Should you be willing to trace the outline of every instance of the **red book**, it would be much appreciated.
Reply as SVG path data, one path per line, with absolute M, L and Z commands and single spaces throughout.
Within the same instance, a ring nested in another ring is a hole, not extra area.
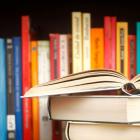
M 111 33 L 112 39 L 111 39 L 112 53 L 112 69 L 115 70 L 116 70 L 116 26 L 117 18 L 115 17 L 111 17 L 111 25 L 112 29 L 111 27 Z
M 30 71 L 30 32 L 29 34 L 30 29 L 30 25 L 29 16 L 22 16 L 21 22 L 22 26 L 21 24 L 22 46 L 22 94 L 24 95 L 27 90 L 31 87 L 31 80 L 30 76 L 31 78 Z M 23 140 L 31 140 L 32 138 L 32 122 L 31 117 L 32 119 L 32 113 L 31 109 L 32 109 L 31 99 L 29 98 L 24 98 L 23 101 Z
M 104 51 L 105 55 L 104 56 L 104 64 L 106 65 L 104 65 L 106 69 L 110 69 L 115 70 L 116 68 L 116 17 L 105 16 L 104 19 L 104 39 L 105 47 Z
M 50 66 L 51 76 L 51 80 L 52 80 L 56 79 L 60 77 L 60 35 L 58 34 L 50 34 Z M 62 131 L 61 133 L 62 129 L 61 122 L 59 121 L 53 121 L 52 124 L 52 140 L 62 140 Z
M 128 69 L 129 79 L 132 79 L 136 74 L 136 36 L 134 35 L 129 35 L 128 38 Z

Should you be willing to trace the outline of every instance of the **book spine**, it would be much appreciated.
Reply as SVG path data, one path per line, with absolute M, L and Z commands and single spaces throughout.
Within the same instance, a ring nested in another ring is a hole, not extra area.
M 14 98 L 14 90 L 13 85 L 14 87 L 13 82 L 13 48 L 12 39 L 8 38 L 6 41 L 6 55 L 7 53 L 6 57 L 7 63 L 6 62 L 7 66 L 7 126 L 8 136 L 8 140 L 14 140 L 16 139 L 15 132 L 15 110 L 14 101 L 15 103 Z
M 38 56 L 37 41 L 31 41 L 30 48 L 31 46 L 31 81 L 32 87 L 38 84 L 38 58 L 37 60 Z M 34 97 L 33 99 L 32 97 L 32 118 L 33 134 L 33 140 L 39 140 L 39 102 L 38 97 Z
M 69 58 L 70 60 L 69 56 L 70 50 L 69 52 L 69 47 L 70 47 L 68 42 L 69 40 L 68 39 L 68 35 L 64 34 L 66 35 L 60 35 L 60 77 L 62 77 L 68 75 L 70 72 L 70 61 Z
M 111 39 L 112 53 L 112 66 L 111 66 L 113 70 L 116 70 L 116 24 L 117 18 L 115 17 L 111 17 L 111 33 L 112 39 Z
M 116 68 L 116 17 L 105 16 L 104 19 L 104 40 L 105 46 L 104 53 L 105 51 L 104 61 L 105 67 L 106 69 L 110 69 L 115 70 Z
M 129 79 L 132 79 L 135 75 L 136 77 L 136 36 L 134 35 L 129 35 L 128 38 L 128 69 Z
M 116 66 L 117 71 L 123 73 L 127 78 L 128 76 L 128 23 L 126 22 L 117 22 L 117 65 L 116 63 L 117 68 Z
M 83 70 L 89 70 L 91 69 L 90 65 L 91 67 L 90 63 L 91 65 L 90 59 L 91 61 L 90 56 L 90 42 L 91 44 L 90 36 L 91 22 L 91 17 L 90 13 L 83 13 L 83 20 L 82 24 L 83 22 L 82 26 L 83 34 L 82 33 L 83 37 L 82 35 L 83 45 Z
M 50 79 L 50 54 L 49 41 L 38 41 L 38 83 L 41 84 L 49 81 Z M 52 121 L 48 120 L 48 111 L 46 107 L 47 107 L 47 102 L 48 98 L 47 96 L 45 97 L 40 97 L 39 100 L 39 116 L 40 132 L 40 140 L 52 140 Z
M 7 94 L 6 75 L 6 47 L 4 39 L 0 38 L 0 68 L 1 72 L 0 77 L 0 140 L 7 140 L 7 116 L 6 118 L 7 114 L 7 101 L 6 96 L 7 98 L 6 94 Z
M 13 40 L 13 53 L 14 59 L 13 57 L 14 69 L 14 91 L 15 97 L 14 95 L 15 99 L 15 115 L 16 119 L 15 117 L 16 123 L 16 140 L 19 139 L 17 140 L 21 140 L 23 139 L 22 132 L 22 103 L 21 99 L 22 100 L 20 96 L 22 95 L 22 85 L 21 70 L 21 64 L 22 66 L 21 61 L 21 38 L 19 37 L 14 37 Z
M 94 69 L 103 69 L 104 67 L 104 29 L 102 28 L 92 28 L 91 31 L 91 68 Z
M 112 56 L 112 51 L 111 36 L 112 38 L 111 33 L 111 17 L 109 16 L 105 16 L 104 19 L 104 39 L 105 47 L 104 52 L 105 52 L 104 56 L 104 60 L 105 68 L 108 69 L 112 69 L 112 58 L 111 60 Z
M 82 52 L 83 54 L 82 45 L 82 13 L 80 12 L 72 12 L 72 63 L 73 61 L 72 65 L 73 63 L 72 69 L 73 67 L 73 73 L 81 72 L 83 70 L 82 66 L 83 68 L 83 59 Z
M 31 60 L 30 59 L 30 32 L 29 34 L 30 29 L 30 25 L 29 16 L 22 16 L 21 26 L 22 40 L 22 94 L 24 95 L 27 90 L 30 89 L 31 85 L 30 64 Z M 31 140 L 32 138 L 32 109 L 31 111 L 32 107 L 32 103 L 30 98 L 24 98 L 23 101 L 23 140 Z
M 140 22 L 137 22 L 136 25 L 136 51 L 137 49 L 136 54 L 136 73 L 139 74 L 140 74 L 140 65 L 139 61 L 140 57 L 140 38 L 139 40 L 140 36 Z
M 59 34 L 50 34 L 50 63 L 51 77 L 50 76 L 51 80 L 57 79 L 56 78 L 60 77 L 60 51 L 59 44 L 60 46 L 60 41 L 59 37 L 60 38 Z

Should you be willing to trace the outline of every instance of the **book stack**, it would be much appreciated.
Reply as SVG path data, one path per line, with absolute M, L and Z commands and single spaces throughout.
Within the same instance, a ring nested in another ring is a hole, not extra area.
M 140 95 L 139 97 L 140 89 L 140 76 L 138 75 L 133 78 L 134 79 L 128 80 L 123 74 L 110 70 L 92 70 L 73 74 L 63 77 L 56 80 L 50 81 L 44 84 L 38 85 L 34 87 L 27 91 L 23 98 L 49 96 L 48 106 L 49 114 L 50 119 L 55 120 L 63 121 L 67 121 L 67 125 L 65 130 L 66 138 L 69 140 L 103 140 L 101 139 L 110 140 L 136 140 L 140 139 L 139 130 L 140 132 L 140 124 L 139 126 L 140 118 L 140 110 L 139 112 L 140 104 Z M 122 93 L 121 95 L 117 95 L 119 89 Z M 108 94 L 113 93 L 112 96 Z

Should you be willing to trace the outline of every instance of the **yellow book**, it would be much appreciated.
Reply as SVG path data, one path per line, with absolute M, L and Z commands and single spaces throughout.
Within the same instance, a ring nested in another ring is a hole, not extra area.
M 38 56 L 37 45 L 37 41 L 31 41 L 31 46 L 30 44 L 31 48 L 31 82 L 32 86 L 34 86 L 38 84 Z M 36 97 L 32 99 L 32 117 L 33 133 L 33 140 L 39 140 L 39 101 L 37 97 Z
M 90 37 L 91 22 L 91 14 L 89 13 L 83 13 L 82 22 L 83 20 L 82 28 L 83 32 L 82 36 L 83 35 L 82 39 L 83 41 L 83 70 L 90 70 L 91 68 L 91 64 L 90 60 L 91 62 L 90 55 L 90 42 L 91 44 Z
M 82 55 L 82 13 L 80 12 L 72 12 L 72 55 L 73 73 L 81 72 L 82 70 L 83 65 L 82 62 L 83 64 L 82 60 L 83 62 Z
M 103 69 L 104 67 L 104 29 L 102 28 L 92 28 L 91 31 L 91 69 Z
M 126 22 L 117 22 L 117 55 L 116 62 L 117 60 L 116 67 L 117 71 L 123 73 L 128 79 L 128 23 Z

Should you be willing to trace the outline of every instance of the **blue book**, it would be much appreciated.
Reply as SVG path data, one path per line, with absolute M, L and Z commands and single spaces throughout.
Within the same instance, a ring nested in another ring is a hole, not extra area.
M 13 70 L 14 74 L 14 86 L 15 102 L 15 114 L 16 116 L 15 115 L 16 119 L 16 140 L 21 140 L 23 139 L 22 132 L 22 101 L 20 97 L 22 94 L 22 82 L 21 67 L 21 38 L 19 37 L 14 37 L 13 40 L 13 52 L 14 60 L 13 58 L 14 68 Z
M 7 118 L 6 120 L 7 116 L 7 93 L 6 80 L 7 82 L 6 77 L 6 47 L 4 39 L 1 39 L 0 37 L 0 140 L 7 140 Z
M 140 22 L 137 22 L 136 25 L 136 51 L 137 49 L 136 54 L 136 73 L 139 74 L 140 74 L 140 61 L 139 63 L 140 59 Z

